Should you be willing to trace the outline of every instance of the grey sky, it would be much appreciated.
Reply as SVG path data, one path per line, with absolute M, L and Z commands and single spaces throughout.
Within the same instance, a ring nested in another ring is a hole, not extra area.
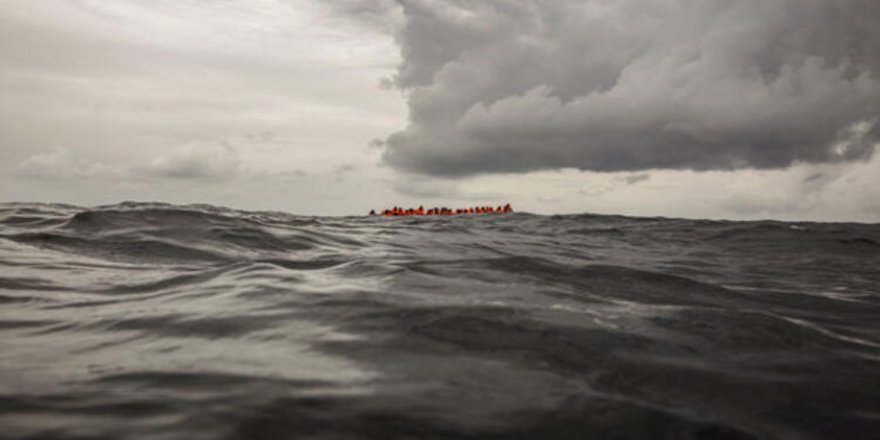
M 535 212 L 602 212 L 644 215 L 880 221 L 880 161 L 875 153 L 880 132 L 880 4 L 872 0 L 751 0 L 729 1 L 647 0 L 486 0 L 281 0 L 175 1 L 21 0 L 0 3 L 0 199 L 96 204 L 130 200 L 211 203 L 251 209 L 275 209 L 307 214 L 355 214 L 393 204 L 482 204 L 507 202 Z

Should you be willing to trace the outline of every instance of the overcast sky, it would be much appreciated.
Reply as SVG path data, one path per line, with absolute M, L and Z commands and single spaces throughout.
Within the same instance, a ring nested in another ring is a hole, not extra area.
M 109 204 L 125 200 L 200 203 L 305 214 L 362 214 L 372 208 L 411 204 L 460 206 L 512 202 L 517 209 L 541 213 L 587 212 L 692 217 L 880 221 L 880 9 L 877 0 L 180 0 L 13 0 L 0 3 L 0 200 L 62 202 L 83 205 Z

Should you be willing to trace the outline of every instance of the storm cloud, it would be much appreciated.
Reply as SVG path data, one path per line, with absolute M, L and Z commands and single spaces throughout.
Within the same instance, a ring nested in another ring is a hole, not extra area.
M 574 0 L 540 1 L 399 0 L 397 13 L 401 15 L 396 35 L 403 59 L 392 83 L 408 95 L 409 125 L 385 139 L 384 161 L 399 170 L 438 176 L 458 176 L 571 168 L 592 171 L 779 169 L 799 163 L 837 163 L 870 158 L 880 138 L 880 30 L 880 3 L 874 0 Z

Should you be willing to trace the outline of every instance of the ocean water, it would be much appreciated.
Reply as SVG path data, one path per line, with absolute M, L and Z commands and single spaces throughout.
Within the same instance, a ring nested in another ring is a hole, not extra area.
M 710 221 L 589 215 L 542 216 L 523 213 L 462 217 L 308 217 L 272 212 L 245 212 L 214 207 L 127 203 L 96 208 L 18 203 L 0 205 L 0 438 L 121 439 L 501 439 L 880 439 L 880 225 Z

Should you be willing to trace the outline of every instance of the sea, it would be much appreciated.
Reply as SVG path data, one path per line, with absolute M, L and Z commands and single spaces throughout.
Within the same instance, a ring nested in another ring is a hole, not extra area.
M 0 439 L 880 439 L 880 224 L 697 220 L 593 215 L 494 214 L 438 217 L 316 217 L 277 212 L 250 212 L 211 206 L 128 203 L 89 208 L 56 204 L 0 203 Z

